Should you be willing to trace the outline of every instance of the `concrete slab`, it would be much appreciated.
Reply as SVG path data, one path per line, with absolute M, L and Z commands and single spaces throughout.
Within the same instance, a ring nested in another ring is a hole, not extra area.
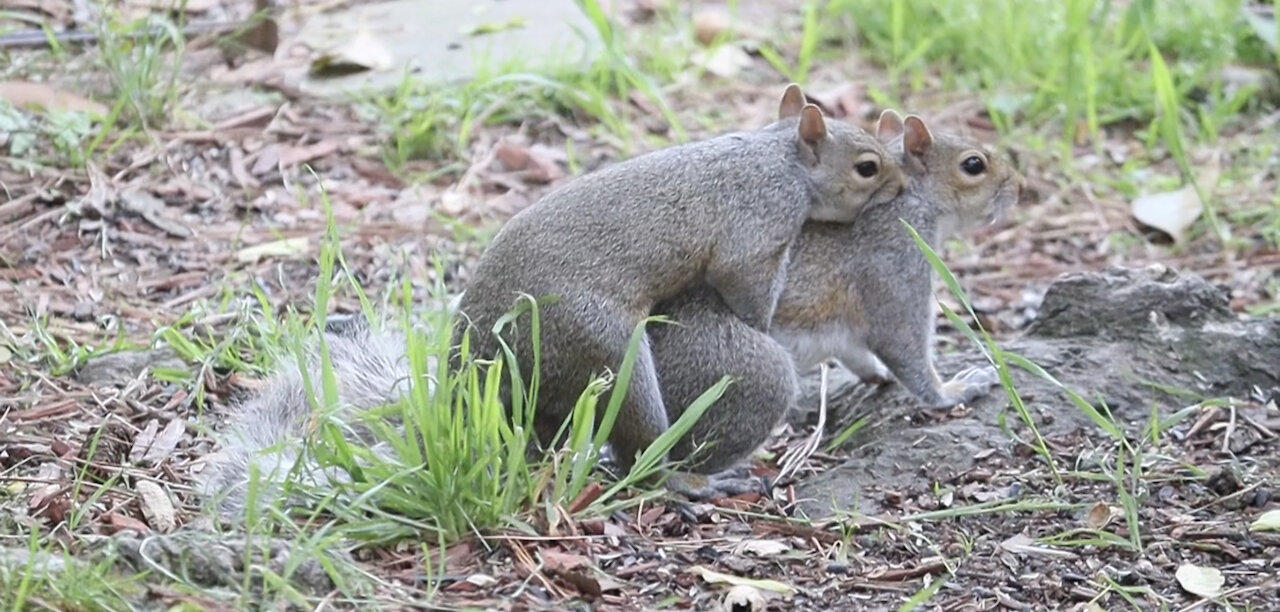
M 514 65 L 532 71 L 586 65 L 602 47 L 598 33 L 574 0 L 399 0 L 361 4 L 311 18 L 291 42 L 301 42 L 314 49 L 332 49 L 348 42 L 362 32 L 371 35 L 390 56 L 389 70 L 367 70 L 337 77 L 318 77 L 300 69 L 289 76 L 294 85 L 309 94 L 328 98 L 350 92 L 376 93 L 393 90 L 402 80 L 406 69 L 426 82 L 447 82 L 471 79 L 479 72 Z

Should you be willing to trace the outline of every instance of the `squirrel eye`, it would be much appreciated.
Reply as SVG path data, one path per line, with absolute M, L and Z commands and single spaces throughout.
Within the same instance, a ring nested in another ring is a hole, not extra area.
M 961 163 L 961 167 L 962 171 L 971 176 L 976 176 L 982 173 L 986 170 L 986 165 L 982 158 L 976 155 L 971 155 L 963 160 Z
M 879 166 L 875 161 L 864 161 L 855 164 L 854 168 L 858 175 L 864 178 L 870 178 L 875 176 L 878 172 Z

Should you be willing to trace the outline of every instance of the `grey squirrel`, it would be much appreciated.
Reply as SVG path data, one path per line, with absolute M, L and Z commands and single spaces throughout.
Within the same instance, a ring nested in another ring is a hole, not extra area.
M 848 224 L 865 206 L 889 201 L 901 191 L 904 177 L 881 143 L 860 128 L 840 122 L 826 122 L 816 105 L 806 104 L 798 85 L 788 85 L 780 103 L 778 120 L 758 130 L 735 133 L 648 153 L 582 176 L 509 219 L 483 252 L 459 304 L 460 321 L 453 345 L 469 330 L 472 357 L 498 357 L 500 346 L 493 326 L 516 307 L 520 294 L 553 300 L 539 305 L 541 368 L 534 428 L 543 447 L 551 442 L 590 380 L 609 371 L 618 372 L 634 330 L 658 302 L 697 286 L 709 287 L 744 326 L 767 332 L 784 283 L 791 247 L 806 220 Z M 641 344 L 627 392 L 609 438 L 617 466 L 625 473 L 639 454 L 669 427 L 668 409 L 663 400 L 647 335 Z M 524 315 L 519 325 L 502 330 L 501 337 L 516 355 L 522 379 L 529 382 L 535 355 Z M 510 385 L 504 384 L 499 396 L 510 406 Z
M 901 193 L 905 177 L 879 141 L 856 126 L 827 121 L 793 83 L 783 93 L 777 121 L 762 128 L 652 152 L 579 177 L 509 220 L 488 245 L 458 305 L 461 321 L 470 324 L 471 355 L 481 358 L 497 357 L 499 344 L 489 330 L 516 305 L 520 293 L 554 300 L 540 307 L 542 365 L 536 432 L 543 445 L 555 434 L 592 377 L 619 367 L 635 326 L 662 300 L 698 285 L 708 288 L 746 327 L 767 331 L 783 286 L 792 244 L 808 219 L 847 224 L 866 206 L 884 203 Z M 205 497 L 217 495 L 224 513 L 242 512 L 250 465 L 259 466 L 264 486 L 273 487 L 299 456 L 296 442 L 312 413 L 299 371 L 289 366 L 270 379 L 263 391 L 239 407 L 220 451 L 209 458 L 198 484 Z M 407 373 L 403 337 L 358 325 L 326 331 L 344 409 L 358 410 L 397 400 Z M 629 391 L 609 440 L 622 470 L 670 424 L 646 340 L 636 364 Z M 523 379 L 529 381 L 529 339 L 507 334 L 507 342 L 519 356 Z M 313 354 L 306 365 L 313 381 L 319 381 L 317 360 Z M 334 478 L 303 465 L 308 476 Z M 459 324 L 454 344 L 465 328 Z
M 686 454 L 705 442 L 702 460 L 709 469 L 734 467 L 756 450 L 794 403 L 798 390 L 795 375 L 833 357 L 866 382 L 886 382 L 891 374 L 926 407 L 946 407 L 975 400 L 997 381 L 993 367 L 972 366 L 943 384 L 932 365 L 934 272 L 899 219 L 907 221 L 934 250 L 951 234 L 995 221 L 1018 201 L 1024 179 L 1002 159 L 976 141 L 953 134 L 934 134 L 917 115 L 904 120 L 895 111 L 885 110 L 876 130 L 909 176 L 906 191 L 887 204 L 866 207 L 853 224 L 807 223 L 793 248 L 787 280 L 768 335 L 743 324 L 709 291 L 693 292 L 659 304 L 654 312 L 668 315 L 682 326 L 657 326 L 649 334 L 670 419 L 678 418 L 687 404 L 727 373 L 738 379 L 683 439 L 679 451 Z

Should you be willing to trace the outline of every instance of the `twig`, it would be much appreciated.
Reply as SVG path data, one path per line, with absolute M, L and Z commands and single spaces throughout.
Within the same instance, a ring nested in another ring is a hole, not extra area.
M 102 37 L 99 32 L 78 30 L 47 33 L 39 28 L 9 33 L 0 37 L 0 49 L 21 48 L 41 48 L 48 47 L 52 41 L 60 45 L 71 43 L 96 44 Z M 182 29 L 183 37 L 189 37 L 193 35 L 210 33 L 219 34 L 257 24 L 252 20 L 240 22 L 196 22 L 188 24 Z M 163 28 L 153 27 L 142 31 L 126 33 L 127 37 L 134 39 L 153 37 L 164 34 Z
M 800 444 L 789 448 L 779 462 L 782 468 L 776 480 L 780 482 L 794 474 L 799 468 L 817 449 L 824 431 L 827 414 L 827 398 L 829 363 L 823 362 L 820 366 L 821 377 L 820 381 L 818 422 L 813 433 Z

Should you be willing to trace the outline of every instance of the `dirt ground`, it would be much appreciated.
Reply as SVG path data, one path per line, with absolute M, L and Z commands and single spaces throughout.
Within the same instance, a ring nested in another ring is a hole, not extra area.
M 1000 389 L 975 404 L 944 413 L 916 412 L 901 389 L 862 387 L 837 370 L 829 396 L 828 440 L 862 416 L 867 423 L 835 449 L 823 449 L 770 497 L 744 496 L 709 504 L 666 504 L 547 528 L 535 538 L 512 530 L 451 546 L 446 567 L 425 571 L 422 548 L 360 549 L 351 558 L 376 579 L 368 592 L 348 593 L 309 559 L 290 578 L 317 605 L 410 609 L 434 586 L 439 609 L 713 609 L 730 591 L 715 573 L 782 582 L 767 609 L 895 609 L 924 588 L 941 584 L 920 610 L 1280 609 L 1280 534 L 1249 530 L 1261 513 L 1280 508 L 1280 321 L 1249 313 L 1273 300 L 1280 253 L 1259 231 L 1236 227 L 1240 247 L 1225 252 L 1208 235 L 1180 245 L 1134 221 L 1126 198 L 1100 196 L 1080 176 L 1094 150 L 1080 145 L 1075 167 L 1014 140 L 1000 140 L 981 105 L 938 84 L 906 98 L 909 110 L 998 144 L 1017 160 L 1031 187 L 1006 221 L 948 246 L 943 256 L 999 346 L 1039 364 L 1058 381 L 1013 367 L 1016 397 Z M 204 428 L 270 366 L 247 354 L 239 371 L 158 349 L 166 328 L 208 345 L 254 346 L 243 331 L 260 318 L 309 309 L 317 282 L 316 252 L 325 232 L 322 192 L 332 205 L 347 266 L 367 292 L 381 301 L 407 277 L 417 303 L 430 308 L 436 283 L 461 290 L 486 232 L 566 179 L 627 155 L 616 138 L 575 115 L 551 113 L 476 127 L 464 152 L 392 167 L 386 158 L 387 126 L 362 105 L 307 96 L 279 80 L 279 60 L 249 49 L 228 62 L 226 49 L 197 34 L 187 41 L 179 114 L 73 168 L 52 142 L 39 141 L 27 159 L 0 158 L 0 481 L 0 547 L 22 550 L 36 528 L 86 560 L 106 545 L 120 554 L 121 568 L 179 574 L 181 581 L 150 578 L 139 608 L 232 609 L 243 572 L 236 537 L 200 535 L 201 515 L 188 483 L 212 445 Z M 766 123 L 784 81 L 756 56 L 737 77 L 673 85 L 663 93 L 693 138 Z M 868 127 L 879 110 L 864 85 L 885 75 L 852 54 L 814 67 L 807 92 L 833 114 Z M 78 48 L 59 58 L 34 47 L 14 50 L 0 79 L 38 79 L 87 96 L 107 86 Z M 940 370 L 945 377 L 982 358 L 981 351 L 939 317 Z M 639 150 L 672 131 L 653 105 L 637 96 L 624 105 Z M 1213 153 L 1230 159 L 1276 133 L 1274 109 L 1245 129 L 1223 132 Z M 766 450 L 775 457 L 816 425 L 817 376 L 809 375 L 804 407 Z M 177 504 L 176 525 L 158 526 L 139 500 L 140 482 L 158 483 Z M 1188 591 L 1179 569 L 1216 568 L 1226 579 L 1216 603 Z M 1275 194 L 1275 165 L 1250 186 L 1224 198 Z M 84 347 L 109 345 L 119 337 L 138 349 L 91 358 Z M 30 10 L 73 22 L 75 11 L 50 0 Z M 625 13 L 637 28 L 654 27 L 639 2 Z M 290 563 L 285 543 L 261 562 L 278 569 Z M 1137 146 L 1134 134 L 1116 129 L 1111 150 Z M 341 295 L 332 310 L 358 312 L 357 300 Z M 756 472 L 776 475 L 776 462 L 760 459 Z M 956 308 L 958 301 L 940 287 L 939 300 Z

